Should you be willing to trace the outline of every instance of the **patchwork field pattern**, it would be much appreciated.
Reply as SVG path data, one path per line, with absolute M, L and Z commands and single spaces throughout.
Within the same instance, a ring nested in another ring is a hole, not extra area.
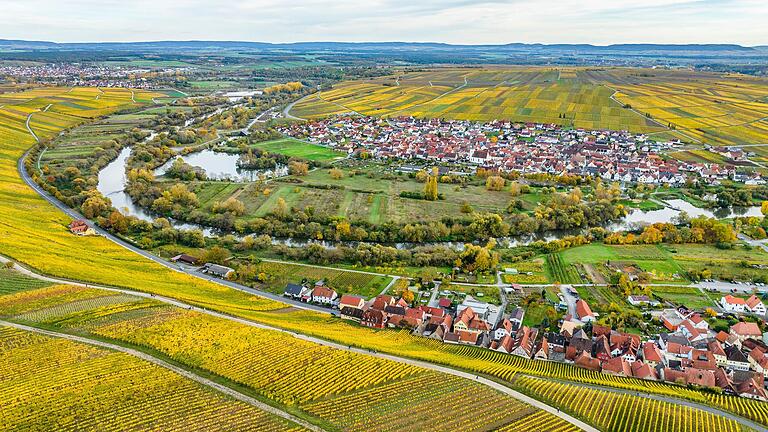
M 517 388 L 524 392 L 542 399 L 561 409 L 586 420 L 604 431 L 692 431 L 742 431 L 741 425 L 727 418 L 676 404 L 638 397 L 628 394 L 613 394 L 609 392 L 546 381 L 534 378 L 520 377 L 515 382 Z
M 127 295 L 117 295 L 107 291 L 65 286 L 55 286 L 0 297 L 0 316 L 13 320 L 62 328 L 72 332 L 114 340 L 159 352 L 176 362 L 226 378 L 274 402 L 300 410 L 340 430 L 355 431 L 366 425 L 374 425 L 381 430 L 450 430 L 471 425 L 476 430 L 489 431 L 528 420 L 541 422 L 541 430 L 574 431 L 568 423 L 478 383 L 413 366 L 322 346 L 284 333 L 261 329 Z M 444 407 L 440 415 L 435 415 L 434 406 Z M 406 406 L 411 415 L 401 415 Z
M 302 118 L 315 118 L 347 112 L 383 116 L 407 115 L 478 121 L 501 119 L 524 122 L 554 123 L 578 128 L 624 130 L 635 132 L 660 134 L 664 137 L 677 137 L 693 143 L 723 144 L 768 143 L 768 82 L 763 79 L 738 75 L 666 70 L 643 71 L 624 68 L 511 68 L 478 68 L 448 69 L 402 73 L 398 76 L 342 83 L 329 90 L 306 98 L 294 106 L 292 113 Z

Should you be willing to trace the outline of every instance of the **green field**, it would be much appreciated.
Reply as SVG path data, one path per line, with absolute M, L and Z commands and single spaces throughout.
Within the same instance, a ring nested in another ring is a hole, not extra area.
M 52 285 L 47 282 L 25 276 L 13 270 L 2 268 L 0 268 L 0 295 L 9 294 L 18 291 L 34 289 Z
M 261 286 L 266 290 L 279 294 L 283 293 L 287 283 L 294 283 L 298 284 L 304 282 L 312 283 L 322 280 L 328 286 L 337 291 L 339 295 L 348 293 L 355 294 L 368 298 L 376 297 L 390 282 L 391 278 L 384 276 L 380 276 L 334 269 L 264 261 L 256 265 L 257 272 L 266 274 L 268 280 Z
M 217 201 L 222 202 L 230 197 L 235 197 L 245 205 L 245 214 L 240 218 L 247 221 L 267 215 L 274 211 L 281 197 L 290 208 L 298 210 L 312 209 L 314 215 L 330 217 L 343 217 L 352 221 L 363 221 L 375 224 L 389 222 L 402 223 L 439 221 L 446 216 L 471 218 L 472 215 L 460 212 L 465 203 L 470 205 L 475 212 L 491 212 L 504 215 L 513 198 L 507 189 L 500 191 L 488 191 L 482 181 L 475 181 L 464 185 L 450 184 L 439 184 L 439 191 L 446 199 L 431 201 L 400 197 L 401 192 L 422 192 L 425 184 L 403 174 L 394 176 L 385 166 L 372 163 L 366 166 L 339 167 L 345 175 L 340 179 L 331 179 L 327 168 L 312 170 L 305 176 L 274 180 L 263 186 L 269 191 L 257 190 L 257 185 L 245 183 L 193 182 L 190 187 L 197 195 L 202 208 L 208 209 Z M 534 187 L 530 193 L 517 197 L 526 201 L 523 211 L 531 211 L 543 197 Z M 283 147 L 293 144 L 278 144 Z
M 273 153 L 283 154 L 287 156 L 300 158 L 317 161 L 328 161 L 345 156 L 342 153 L 323 146 L 307 143 L 302 141 L 288 138 L 274 140 L 256 143 L 252 146 Z

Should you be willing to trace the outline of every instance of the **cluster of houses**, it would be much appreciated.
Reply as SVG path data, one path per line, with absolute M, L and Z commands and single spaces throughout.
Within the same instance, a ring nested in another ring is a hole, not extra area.
M 142 68 L 125 67 L 112 65 L 107 66 L 96 63 L 65 63 L 29 63 L 0 65 L 0 76 L 11 76 L 20 80 L 54 85 L 127 88 L 159 88 L 159 85 L 143 77 L 151 72 L 153 76 L 175 76 L 177 72 L 191 70 L 190 68 L 165 68 L 153 70 Z
M 665 160 L 659 153 L 675 147 L 678 143 L 660 143 L 649 140 L 646 136 L 617 131 L 589 131 L 581 129 L 566 129 L 554 124 L 514 123 L 506 121 L 479 123 L 464 121 L 402 117 L 390 119 L 347 115 L 328 118 L 324 120 L 286 125 L 281 130 L 285 134 L 352 153 L 364 150 L 374 157 L 384 159 L 393 158 L 402 160 L 419 159 L 435 162 L 473 165 L 506 172 L 564 174 L 598 177 L 611 181 L 631 182 L 652 184 L 683 185 L 691 175 L 713 183 L 729 178 L 734 179 L 737 174 L 733 167 L 723 167 L 716 164 Z M 758 173 L 741 180 L 762 181 Z
M 754 294 L 747 299 L 740 298 L 729 295 L 723 296 L 719 302 L 721 307 L 725 312 L 738 313 L 749 313 L 764 317 L 766 314 L 766 308 L 764 303 Z
M 413 308 L 402 299 L 384 293 L 369 300 L 359 296 L 346 294 L 340 296 L 321 281 L 313 285 L 288 284 L 283 295 L 295 299 L 339 308 L 340 317 L 370 328 L 407 328 L 417 335 L 451 344 L 470 345 L 535 360 L 560 362 L 611 375 L 722 389 L 724 393 L 768 401 L 764 380 L 768 375 L 768 344 L 758 325 L 752 322 L 740 322 L 730 327 L 729 332 L 713 332 L 699 313 L 682 308 L 665 309 L 657 316 L 667 330 L 654 337 L 643 339 L 639 335 L 616 331 L 596 323 L 597 315 L 583 299 L 577 300 L 572 314 L 564 315 L 557 332 L 524 325 L 525 310 L 519 307 L 506 314 L 493 306 L 467 296 L 462 304 L 455 305 L 447 298 L 442 298 L 433 306 L 421 305 Z M 750 299 L 744 302 L 755 309 L 757 304 Z
M 313 285 L 303 284 L 298 284 L 288 283 L 284 291 L 284 296 L 295 300 L 327 306 L 338 306 L 338 293 L 331 288 L 325 285 L 324 281 L 320 280 Z

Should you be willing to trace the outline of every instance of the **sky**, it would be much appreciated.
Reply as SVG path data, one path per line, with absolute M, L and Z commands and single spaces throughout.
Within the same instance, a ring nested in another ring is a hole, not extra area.
M 0 39 L 42 40 L 60 42 L 148 41 L 161 40 L 229 40 L 275 42 L 326 41 L 389 41 L 440 42 L 462 44 L 549 43 L 589 43 L 599 45 L 618 43 L 731 43 L 748 46 L 768 45 L 768 0 L 514 0 L 500 1 L 446 0 L 226 0 L 0 0 Z

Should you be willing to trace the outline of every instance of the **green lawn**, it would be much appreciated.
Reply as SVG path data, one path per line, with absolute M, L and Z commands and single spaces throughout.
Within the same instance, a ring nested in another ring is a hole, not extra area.
M 262 142 L 253 144 L 253 147 L 259 148 L 269 152 L 283 154 L 287 156 L 300 158 L 317 161 L 328 161 L 345 156 L 342 152 L 337 151 L 324 146 L 312 144 L 289 138 L 284 138 L 275 140 Z
M 379 294 L 390 282 L 391 278 L 384 276 L 380 276 L 327 268 L 314 267 L 283 263 L 263 262 L 257 265 L 257 272 L 266 274 L 267 280 L 261 287 L 266 290 L 278 294 L 283 293 L 287 283 L 300 283 L 304 281 L 313 283 L 319 280 L 324 280 L 327 286 L 331 287 L 340 294 L 350 293 L 360 295 L 366 298 L 371 298 Z
M 653 287 L 653 293 L 663 299 L 679 305 L 684 305 L 689 308 L 702 309 L 713 306 L 713 299 L 709 297 L 709 294 L 705 294 L 695 288 L 687 287 Z M 722 294 L 716 293 L 715 297 L 718 301 Z

